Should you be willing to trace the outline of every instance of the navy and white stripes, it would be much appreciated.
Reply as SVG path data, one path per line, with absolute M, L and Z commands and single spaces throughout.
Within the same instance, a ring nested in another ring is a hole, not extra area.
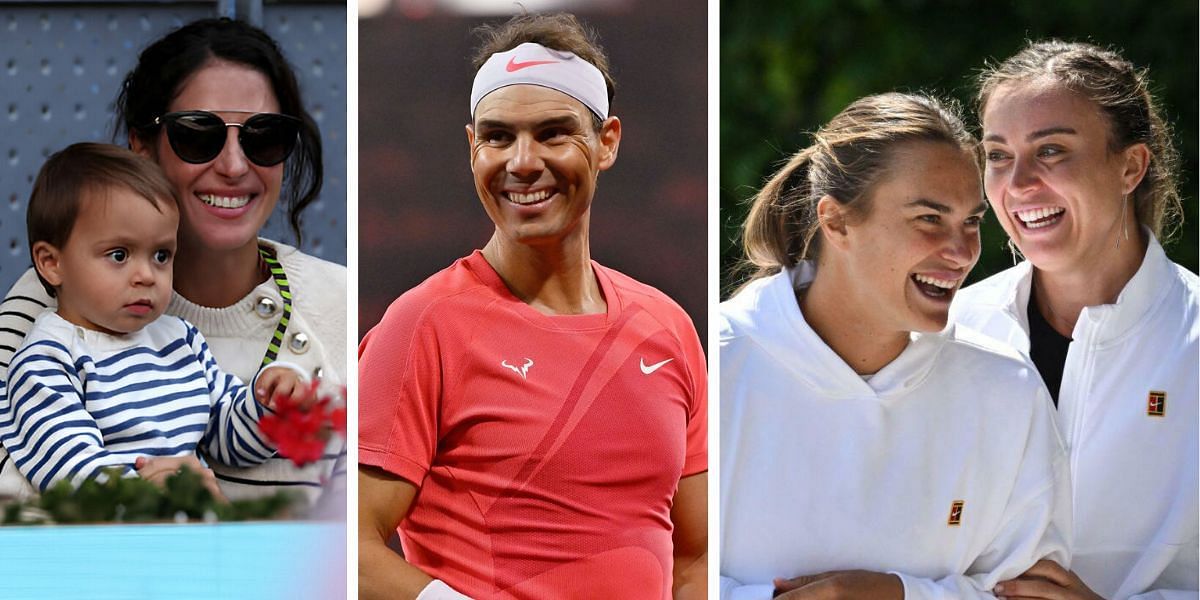
M 0 440 L 21 472 L 42 491 L 64 478 L 76 485 L 110 467 L 124 468 L 127 476 L 134 476 L 133 464 L 138 456 L 189 456 L 199 448 L 215 461 L 238 467 L 259 464 L 275 453 L 256 425 L 263 410 L 237 378 L 220 371 L 200 332 L 178 317 L 164 316 L 136 333 L 114 337 L 74 326 L 50 311 L 39 316 L 33 330 L 11 361 L 6 394 L 0 397 Z

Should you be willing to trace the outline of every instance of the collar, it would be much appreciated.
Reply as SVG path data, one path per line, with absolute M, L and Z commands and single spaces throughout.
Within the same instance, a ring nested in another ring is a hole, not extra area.
M 461 261 L 474 274 L 477 279 L 490 289 L 498 299 L 500 306 L 520 316 L 531 323 L 547 329 L 581 331 L 606 328 L 618 320 L 623 310 L 622 301 L 616 288 L 605 269 L 592 259 L 590 265 L 600 287 L 607 306 L 606 311 L 601 313 L 574 315 L 551 315 L 543 314 L 515 296 L 492 266 L 483 255 L 481 250 L 477 249 Z
M 816 392 L 827 397 L 876 397 L 882 400 L 898 398 L 920 384 L 932 370 L 936 357 L 953 331 L 953 326 L 940 333 L 913 333 L 907 346 L 898 357 L 866 381 L 826 344 L 807 323 L 796 300 L 794 290 L 809 286 L 815 275 L 815 265 L 808 261 L 802 261 L 797 266 L 754 282 L 736 296 L 722 305 L 722 315 Z
M 1116 303 L 1085 308 L 1081 316 L 1081 322 L 1086 318 L 1090 325 L 1105 324 L 1094 335 L 1097 342 L 1102 343 L 1115 341 L 1136 328 L 1169 293 L 1178 282 L 1172 275 L 1173 266 L 1158 240 L 1144 227 L 1144 232 L 1148 237 L 1147 249 L 1141 266 L 1119 294 Z
M 259 330 L 269 325 L 274 328 L 278 320 L 264 319 L 257 314 L 255 307 L 261 298 L 270 298 L 278 306 L 282 306 L 283 299 L 276 284 L 271 278 L 267 278 L 234 304 L 224 307 L 209 307 L 198 305 L 174 291 L 166 312 L 184 319 L 204 333 L 206 338 L 220 338 L 225 337 L 244 338 L 258 335 Z M 264 238 L 259 238 L 259 246 L 271 250 L 282 265 L 294 288 L 302 267 L 296 260 L 300 255 L 294 247 Z M 294 311 L 299 298 L 292 296 Z M 265 335 L 263 345 L 270 338 L 270 334 Z M 293 312 L 293 323 L 296 318 Z
M 1089 336 L 1093 344 L 1104 344 L 1118 340 L 1137 327 L 1163 299 L 1169 296 L 1169 291 L 1179 282 L 1172 276 L 1173 264 L 1156 238 L 1146 227 L 1142 229 L 1148 239 L 1147 248 L 1141 265 L 1119 294 L 1114 303 L 1085 307 L 1081 313 L 1072 335 L 1073 339 L 1083 339 L 1088 329 L 1093 329 Z M 1032 265 L 1027 259 L 1012 269 L 1010 275 L 1016 279 L 1004 297 L 1004 308 L 1020 325 L 1025 335 L 1025 350 L 1028 350 L 1029 327 L 1026 312 L 1030 298 L 1033 270 Z
M 89 350 L 96 352 L 113 352 L 135 347 L 150 345 L 150 337 L 147 329 L 153 326 L 157 320 L 134 332 L 123 334 L 112 334 L 88 329 L 70 322 L 65 319 L 52 310 L 46 310 L 37 317 L 36 321 L 42 330 L 53 334 L 59 341 L 76 340 L 86 345 Z M 159 319 L 171 318 L 163 314 Z

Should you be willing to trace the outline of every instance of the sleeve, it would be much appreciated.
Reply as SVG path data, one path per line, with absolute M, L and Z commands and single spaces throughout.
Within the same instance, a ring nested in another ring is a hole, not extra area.
M 1069 567 L 1068 535 L 1071 530 L 1070 495 L 1067 455 L 1054 422 L 1048 394 L 1039 383 L 1029 434 L 1026 440 L 1023 459 L 1006 506 L 1001 526 L 985 549 L 968 568 L 965 575 L 955 575 L 935 580 L 893 572 L 902 580 L 906 600 L 977 598 L 993 598 L 991 590 L 1000 581 L 1017 577 L 1040 559 L 1049 559 Z
M 322 497 L 341 498 L 344 502 L 347 492 L 347 448 L 345 440 L 339 440 L 335 449 L 336 453 L 329 480 L 324 484 L 322 492 Z
M 381 468 L 420 487 L 433 459 L 438 440 L 439 420 L 443 382 L 439 340 L 424 303 L 414 302 L 402 295 L 388 310 L 381 322 L 364 337 L 359 349 L 359 463 Z
M 184 322 L 188 342 L 203 371 L 208 388 L 210 401 L 209 421 L 199 447 L 217 462 L 234 467 L 246 467 L 260 464 L 275 455 L 274 448 L 260 431 L 257 423 L 267 409 L 254 400 L 248 388 L 235 376 L 221 370 L 211 353 L 202 334 L 191 325 Z
M 48 308 L 57 307 L 56 300 L 48 294 L 38 279 L 34 268 L 29 268 L 10 289 L 0 306 L 0 376 L 6 373 L 13 355 L 31 329 L 36 316 Z
M 690 380 L 691 392 L 686 438 L 686 454 L 682 476 L 688 476 L 708 471 L 708 431 L 707 372 L 704 351 L 690 318 L 680 309 L 682 315 L 681 338 Z
M 302 381 L 306 383 L 311 381 L 306 371 L 298 365 L 284 360 L 278 360 L 262 367 L 254 376 L 249 387 L 251 396 L 257 401 L 264 402 L 269 399 L 260 399 L 254 396 L 254 391 L 257 387 L 258 378 L 261 374 L 269 369 L 276 369 L 281 368 L 286 369 L 292 372 Z
M 471 598 L 455 590 L 441 580 L 434 579 L 422 589 L 414 600 L 471 600 Z
M 1193 519 L 1191 525 L 1192 535 L 1180 544 L 1158 544 L 1144 550 L 1130 574 L 1123 583 L 1123 587 L 1131 583 L 1132 573 L 1137 573 L 1143 577 L 1154 577 L 1154 582 L 1141 584 L 1142 590 L 1135 594 L 1128 596 L 1126 600 L 1196 600 L 1200 595 L 1197 590 L 1197 557 L 1200 552 L 1200 547 Z M 1193 487 L 1188 502 L 1195 506 L 1195 491 Z M 1196 486 L 1193 478 L 1189 483 L 1180 483 L 1181 487 Z M 1142 564 L 1153 565 L 1150 569 L 1138 569 Z M 1178 503 L 1181 498 L 1174 498 Z
M 98 424 L 84 407 L 82 379 L 67 349 L 55 342 L 40 341 L 27 346 L 14 356 L 7 391 L 0 400 L 0 441 L 8 450 L 15 465 L 40 491 L 45 491 L 60 481 L 66 480 L 77 486 L 88 478 L 107 479 L 103 469 L 115 467 L 123 470 L 123 476 L 136 476 L 131 456 L 106 451 Z
M 744 585 L 732 577 L 720 576 L 720 600 L 772 600 L 774 592 L 774 586 L 770 584 L 758 584 Z

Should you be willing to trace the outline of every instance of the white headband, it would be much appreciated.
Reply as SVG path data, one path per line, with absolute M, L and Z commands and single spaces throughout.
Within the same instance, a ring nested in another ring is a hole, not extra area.
M 569 52 L 554 50 L 535 43 L 528 42 L 519 45 L 511 50 L 493 54 L 478 71 L 475 77 L 471 94 L 471 114 L 473 115 L 482 98 L 499 88 L 520 84 L 531 84 L 556 90 L 579 100 L 601 119 L 607 118 L 609 106 L 606 83 L 600 70 L 590 63 Z

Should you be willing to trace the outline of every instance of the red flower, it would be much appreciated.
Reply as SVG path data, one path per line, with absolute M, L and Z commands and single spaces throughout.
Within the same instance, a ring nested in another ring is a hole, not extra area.
M 296 465 L 301 466 L 320 459 L 331 435 L 335 431 L 344 436 L 346 413 L 345 407 L 331 408 L 333 399 L 329 396 L 319 397 L 307 407 L 294 397 L 278 395 L 272 399 L 273 413 L 264 414 L 259 423 L 260 430 L 276 445 L 279 455 L 289 459 Z M 315 384 L 309 392 L 309 397 L 316 394 Z
M 331 410 L 329 414 L 329 418 L 333 431 L 343 436 L 343 438 L 346 434 L 346 419 L 347 413 L 346 408 L 342 407 Z

